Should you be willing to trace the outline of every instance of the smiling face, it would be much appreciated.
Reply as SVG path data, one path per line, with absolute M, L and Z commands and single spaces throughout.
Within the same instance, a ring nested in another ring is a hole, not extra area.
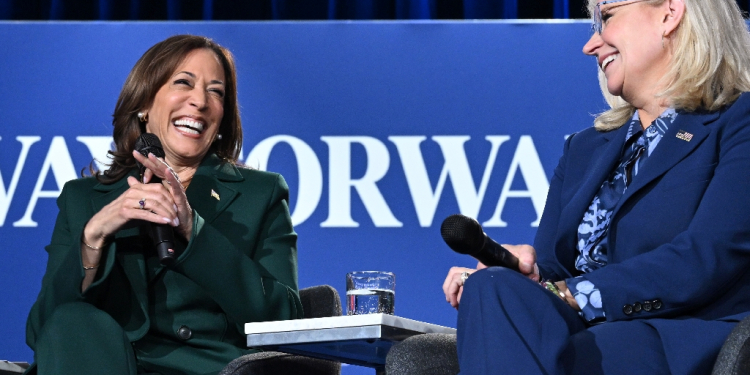
M 199 164 L 208 151 L 218 132 L 224 113 L 225 73 L 216 55 L 209 49 L 196 49 L 189 53 L 163 86 L 157 92 L 150 108 L 146 110 L 148 120 L 146 127 L 147 132 L 157 135 L 162 143 L 167 161 L 170 165 L 195 167 Z
M 653 98 L 659 89 L 658 85 L 660 80 L 668 71 L 670 58 L 662 37 L 670 32 L 669 25 L 664 22 L 668 20 L 670 5 L 668 0 L 661 5 L 655 6 L 641 1 L 625 1 L 600 5 L 602 17 L 602 33 L 594 33 L 583 49 L 583 53 L 596 57 L 599 66 L 607 77 L 607 89 L 611 94 L 621 96 L 636 107 Z

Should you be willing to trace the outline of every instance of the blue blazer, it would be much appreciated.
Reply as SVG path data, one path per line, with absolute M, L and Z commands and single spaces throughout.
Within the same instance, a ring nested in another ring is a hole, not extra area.
M 690 340 L 681 330 L 695 331 L 689 324 L 681 325 L 674 322 L 694 319 L 735 324 L 750 312 L 750 94 L 746 93 L 730 106 L 711 113 L 680 113 L 625 193 L 613 212 L 608 235 L 608 265 L 585 276 L 600 289 L 607 322 L 649 318 L 664 339 Z M 599 132 L 591 128 L 569 137 L 551 182 L 546 204 L 535 241 L 540 271 L 544 277 L 559 280 L 581 275 L 574 267 L 578 225 L 600 186 L 617 165 L 624 145 L 627 126 L 608 132 Z M 626 314 L 626 306 L 656 300 L 660 301 L 660 308 Z M 727 333 L 723 332 L 714 341 L 722 342 Z

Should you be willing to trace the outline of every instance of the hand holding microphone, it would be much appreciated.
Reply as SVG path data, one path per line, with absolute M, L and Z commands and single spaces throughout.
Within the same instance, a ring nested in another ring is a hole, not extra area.
M 151 236 L 156 247 L 159 260 L 162 265 L 169 266 L 173 265 L 175 260 L 174 231 L 172 227 L 166 224 L 151 224 Z M 148 157 L 149 152 L 158 158 L 165 156 L 161 143 L 156 135 L 149 133 L 143 133 L 136 141 L 135 146 L 135 150 L 142 155 Z M 136 159 L 136 161 L 141 173 L 143 183 L 148 183 L 145 174 L 147 168 L 142 163 Z M 154 175 L 149 182 L 161 183 L 161 179 Z
M 488 267 L 497 266 L 508 268 L 520 273 L 538 283 L 541 279 L 536 262 L 536 253 L 534 247 L 527 245 L 506 245 L 510 250 L 491 239 L 483 230 L 480 224 L 475 219 L 459 214 L 448 216 L 441 225 L 441 235 L 448 246 L 455 251 L 462 254 L 467 254 L 479 260 L 480 264 Z M 475 270 L 453 267 L 449 273 L 443 287 L 448 301 L 455 307 L 460 297 L 460 289 L 469 274 L 473 273 Z M 456 285 L 451 285 L 454 280 Z M 523 260 L 519 262 L 519 257 Z
M 441 226 L 441 236 L 449 247 L 458 253 L 470 255 L 478 260 L 483 264 L 489 267 L 494 266 L 499 266 L 508 268 L 520 272 L 518 258 L 505 248 L 497 243 L 484 233 L 482 226 L 475 219 L 459 214 L 455 214 L 450 216 L 444 220 Z

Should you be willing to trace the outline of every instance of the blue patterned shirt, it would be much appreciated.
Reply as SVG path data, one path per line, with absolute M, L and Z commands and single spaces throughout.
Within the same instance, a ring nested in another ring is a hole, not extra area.
M 577 256 L 574 267 L 584 274 L 598 269 L 607 265 L 607 235 L 612 214 L 614 209 L 632 180 L 647 161 L 650 156 L 669 127 L 677 117 L 675 110 L 670 108 L 665 111 L 643 131 L 637 110 L 630 122 L 620 162 L 616 168 L 604 182 L 593 199 L 578 228 Z M 581 315 L 588 321 L 593 323 L 605 319 L 605 313 L 602 306 L 600 290 L 583 275 L 565 280 L 567 286 L 581 308 Z

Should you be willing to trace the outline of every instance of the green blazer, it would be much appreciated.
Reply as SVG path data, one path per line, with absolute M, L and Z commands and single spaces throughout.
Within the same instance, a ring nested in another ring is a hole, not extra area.
M 60 210 L 50 245 L 46 246 L 48 262 L 40 293 L 30 312 L 27 324 L 27 343 L 32 349 L 45 321 L 57 306 L 70 302 L 87 302 L 110 314 L 122 327 L 139 360 L 182 373 L 215 373 L 233 359 L 247 353 L 244 323 L 250 322 L 302 318 L 303 312 L 298 293 L 296 239 L 288 209 L 288 187 L 281 175 L 243 168 L 224 163 L 215 155 L 208 155 L 197 171 L 186 193 L 194 215 L 192 238 L 187 243 L 177 239 L 176 249 L 179 256 L 172 270 L 159 265 L 146 225 L 140 224 L 120 231 L 104 251 L 95 281 L 84 293 L 80 292 L 83 275 L 80 252 L 81 236 L 84 226 L 93 215 L 128 189 L 126 178 L 109 185 L 100 184 L 92 177 L 67 182 L 57 201 Z

